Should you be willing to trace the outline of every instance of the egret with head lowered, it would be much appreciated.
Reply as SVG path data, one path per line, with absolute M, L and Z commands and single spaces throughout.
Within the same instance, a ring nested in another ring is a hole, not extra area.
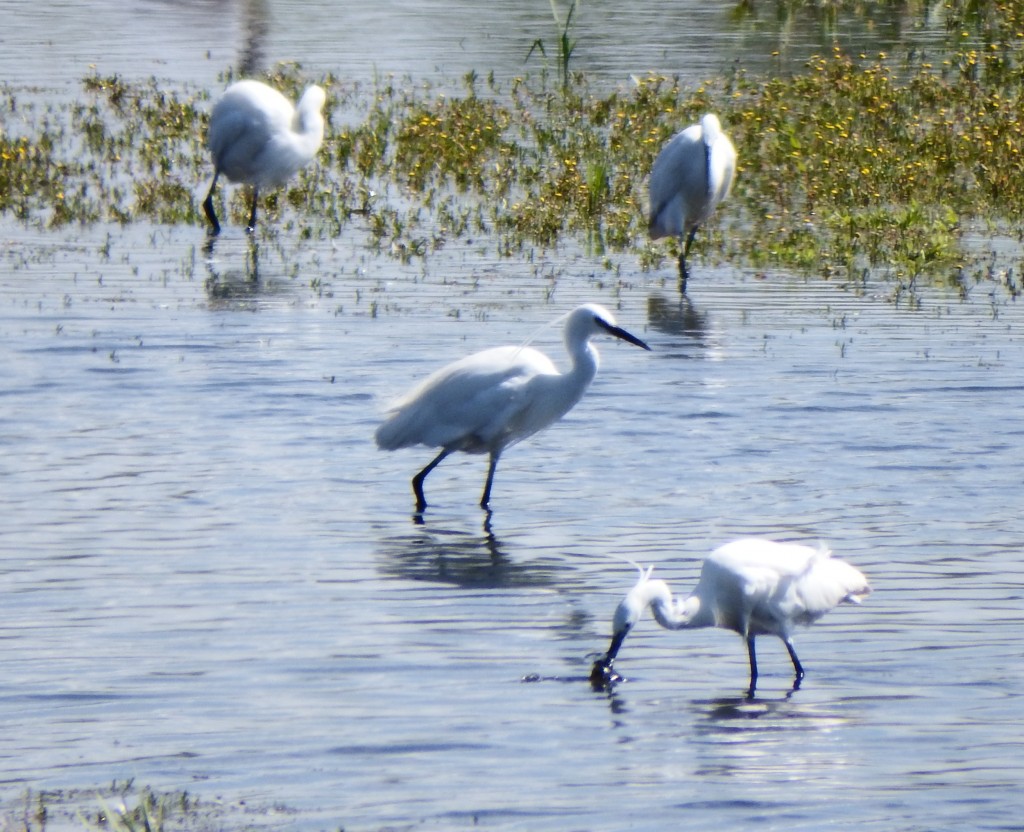
M 666 629 L 717 627 L 739 632 L 747 644 L 750 672 L 748 696 L 753 698 L 758 677 L 754 640 L 757 635 L 774 635 L 783 640 L 795 670 L 794 690 L 798 689 L 805 672 L 797 656 L 791 635 L 795 625 L 809 625 L 843 602 L 858 603 L 872 591 L 863 573 L 844 561 L 832 557 L 828 549 L 747 537 L 719 547 L 705 559 L 697 586 L 687 598 L 677 601 L 664 581 L 650 578 L 651 568 L 641 571 L 640 579 L 619 604 L 614 614 L 612 639 L 608 651 L 592 668 L 591 683 L 601 688 L 619 679 L 611 668 L 627 635 L 648 607 L 659 624 Z
M 706 113 L 699 124 L 691 125 L 675 135 L 662 149 L 652 167 L 649 186 L 650 209 L 649 218 L 649 235 L 652 240 L 668 237 L 686 238 L 678 260 L 681 290 L 685 291 L 688 274 L 687 257 L 697 229 L 710 218 L 717 206 L 730 193 L 735 172 L 737 156 L 734 146 L 722 130 L 718 116 Z
M 261 189 L 280 187 L 313 159 L 322 144 L 324 132 L 323 108 L 326 98 L 324 90 L 315 84 L 307 88 L 296 108 L 278 91 L 258 81 L 242 80 L 231 85 L 217 102 L 210 117 L 207 140 L 214 164 L 214 176 L 203 206 L 214 236 L 221 232 L 212 199 L 221 173 L 232 182 L 252 185 L 252 202 L 247 231 L 255 231 L 258 196 Z
M 597 373 L 600 356 L 590 340 L 603 332 L 648 350 L 648 345 L 616 324 L 611 312 L 595 304 L 585 304 L 567 314 L 563 338 L 573 366 L 562 374 L 545 354 L 528 346 L 504 346 L 477 352 L 438 370 L 391 407 L 388 416 L 375 433 L 376 443 L 381 449 L 390 450 L 422 445 L 441 449 L 435 458 L 411 480 L 418 513 L 427 507 L 423 486 L 426 476 L 453 451 L 489 455 L 489 467 L 479 506 L 488 509 L 496 465 L 503 450 L 562 418 L 580 399 Z

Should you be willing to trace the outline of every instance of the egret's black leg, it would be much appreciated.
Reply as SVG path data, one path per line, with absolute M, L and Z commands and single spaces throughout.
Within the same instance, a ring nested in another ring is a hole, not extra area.
M 444 449 L 423 469 L 413 478 L 412 483 L 413 489 L 416 499 L 416 512 L 422 512 L 427 506 L 423 490 L 423 483 L 426 477 L 450 452 L 448 449 Z
M 680 280 L 680 292 L 685 294 L 688 278 L 688 255 L 694 238 L 697 231 L 697 226 L 693 226 L 688 234 L 681 253 L 678 260 Z
M 257 213 L 258 189 L 254 185 L 253 190 L 251 209 L 250 215 L 247 228 L 248 232 L 254 233 L 255 231 Z
M 683 253 L 684 258 L 688 257 L 689 252 L 698 229 L 698 226 L 694 225 L 691 229 L 688 235 L 684 246 Z
M 798 658 L 794 647 L 790 640 L 784 638 L 784 642 L 786 646 L 793 664 L 795 672 L 795 676 L 793 690 L 798 689 L 805 674 L 802 666 Z
M 496 451 L 490 454 L 489 466 L 487 476 L 480 503 L 480 507 L 484 509 L 488 509 L 492 485 L 497 463 L 500 456 L 500 452 Z
M 205 214 L 211 225 L 211 234 L 214 236 L 219 235 L 221 229 L 215 211 L 213 201 L 213 197 L 219 173 L 215 173 L 214 178 L 203 205 Z
M 688 269 L 685 254 L 680 254 L 678 259 L 679 277 L 679 290 L 681 294 L 685 294 L 688 280 Z
M 756 655 L 754 641 L 754 636 L 748 636 L 747 642 L 750 670 L 750 681 L 747 695 L 750 700 L 754 698 L 758 675 L 756 659 Z

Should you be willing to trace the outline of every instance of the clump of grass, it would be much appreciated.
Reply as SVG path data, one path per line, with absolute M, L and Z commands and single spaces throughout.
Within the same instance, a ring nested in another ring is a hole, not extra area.
M 190 810 L 190 798 L 186 792 L 170 794 L 159 794 L 148 788 L 144 788 L 134 796 L 133 806 L 129 807 L 126 800 L 127 794 L 121 796 L 112 804 L 102 799 L 98 800 L 100 807 L 93 818 L 83 817 L 83 822 L 88 829 L 116 832 L 163 832 L 169 818 L 178 815 L 187 815 Z
M 89 832 L 165 832 L 169 830 L 198 830 L 263 828 L 268 815 L 290 814 L 294 811 L 284 806 L 261 806 L 201 800 L 185 791 L 160 791 L 147 786 L 140 787 L 130 780 L 119 780 L 95 789 L 55 789 L 25 792 L 20 798 L 0 805 L 0 828 L 30 832 L 54 829 L 80 829 Z
M 54 206 L 63 204 L 63 185 L 66 173 L 54 157 L 52 150 L 53 142 L 48 134 L 39 135 L 33 140 L 26 137 L 16 137 L 0 134 L 0 211 L 9 212 L 20 219 L 27 220 L 31 216 L 38 195 L 43 193 Z
M 461 192 L 471 190 L 483 194 L 501 169 L 510 169 L 517 150 L 506 136 L 511 124 L 512 115 L 508 109 L 494 99 L 478 97 L 472 88 L 466 96 L 456 98 L 442 97 L 426 102 L 413 102 L 401 119 L 395 135 L 395 173 L 409 187 L 420 194 L 426 192 L 430 183 L 443 178 Z M 499 197 L 502 179 L 497 178 Z

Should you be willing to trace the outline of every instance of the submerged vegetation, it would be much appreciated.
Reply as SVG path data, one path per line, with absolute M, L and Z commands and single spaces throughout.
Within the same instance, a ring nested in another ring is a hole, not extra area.
M 571 36 L 575 3 L 559 18 L 559 86 L 529 75 L 501 84 L 470 72 L 457 94 L 381 78 L 369 87 L 316 78 L 328 91 L 328 128 L 319 160 L 287 189 L 266 194 L 261 207 L 268 217 L 264 234 L 296 229 L 305 237 L 331 237 L 350 221 L 364 225 L 369 245 L 404 259 L 423 257 L 454 240 L 476 241 L 508 256 L 556 246 L 566 236 L 586 243 L 595 254 L 630 252 L 644 269 L 659 265 L 675 251 L 646 241 L 646 175 L 659 148 L 672 134 L 707 111 L 717 111 L 740 156 L 734 195 L 698 240 L 697 251 L 759 268 L 775 266 L 848 277 L 870 271 L 912 280 L 924 275 L 959 280 L 973 268 L 965 236 L 1024 238 L 1024 11 L 1019 3 L 951 1 L 944 5 L 949 37 L 942 55 L 851 55 L 839 48 L 808 60 L 803 70 L 783 77 L 759 77 L 738 68 L 726 76 L 686 86 L 679 79 L 650 75 L 613 90 L 598 90 L 569 66 L 578 41 Z M 211 101 L 209 91 L 169 90 L 155 80 L 136 84 L 116 77 L 86 77 L 81 100 L 48 105 L 18 90 L 1 90 L 0 211 L 49 226 L 102 221 L 203 224 L 198 198 L 212 174 L 202 138 Z M 298 66 L 281 66 L 268 81 L 295 99 L 307 80 Z M 227 209 L 234 223 L 245 219 L 244 195 L 236 190 Z

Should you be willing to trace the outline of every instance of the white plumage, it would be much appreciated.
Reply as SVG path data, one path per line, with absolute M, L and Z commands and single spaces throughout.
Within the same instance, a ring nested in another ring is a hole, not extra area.
M 322 144 L 324 131 L 322 111 L 326 98 L 325 90 L 315 85 L 307 87 L 296 108 L 275 89 L 255 80 L 243 80 L 232 84 L 218 101 L 211 115 L 206 141 L 214 163 L 214 176 L 203 207 L 216 235 L 221 230 L 213 205 L 213 196 L 219 175 L 224 174 L 231 182 L 251 184 L 254 189 L 248 229 L 254 231 L 258 193 L 263 188 L 280 187 L 312 160 Z
M 565 345 L 573 363 L 569 372 L 561 374 L 547 356 L 531 347 L 497 347 L 473 354 L 437 370 L 389 409 L 389 415 L 374 435 L 379 448 L 389 450 L 421 445 L 443 449 L 412 481 L 418 512 L 426 507 L 422 481 L 451 452 L 489 453 L 489 469 L 480 505 L 487 509 L 496 464 L 504 448 L 533 434 L 564 416 L 580 399 L 598 371 L 599 356 L 589 339 L 603 332 L 649 350 L 644 342 L 617 326 L 611 312 L 595 304 L 586 304 L 570 312 L 565 323 Z
M 790 636 L 795 625 L 808 625 L 843 602 L 858 603 L 872 591 L 864 575 L 850 564 L 833 557 L 827 549 L 746 537 L 719 547 L 705 559 L 697 586 L 687 598 L 677 601 L 664 581 L 650 578 L 651 568 L 642 573 L 639 581 L 619 604 L 614 614 L 612 643 L 606 655 L 593 666 L 592 681 L 606 683 L 614 678 L 611 667 L 624 639 L 647 607 L 661 626 L 670 629 L 717 627 L 737 631 L 747 643 L 751 671 L 749 693 L 752 697 L 758 680 L 754 640 L 757 635 L 776 635 L 786 644 L 796 673 L 794 688 L 798 687 L 804 673 Z
M 698 227 L 709 219 L 717 206 L 730 193 L 736 168 L 737 154 L 731 141 L 723 132 L 718 117 L 707 113 L 699 123 L 690 126 L 675 135 L 660 152 L 652 168 L 649 189 L 650 202 L 649 234 L 653 241 L 668 236 L 686 238 L 679 262 L 681 286 L 684 290 L 688 274 L 686 258 Z

